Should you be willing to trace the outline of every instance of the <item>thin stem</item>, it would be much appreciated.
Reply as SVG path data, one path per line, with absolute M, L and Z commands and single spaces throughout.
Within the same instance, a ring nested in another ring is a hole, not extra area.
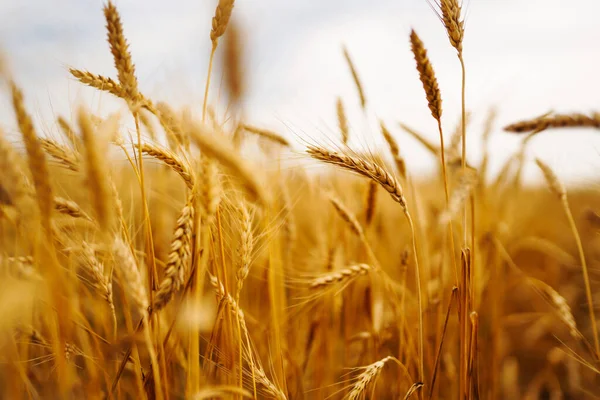
M 419 312 L 419 381 L 424 383 L 424 335 L 423 312 L 420 271 L 418 260 L 415 231 L 413 222 L 408 210 L 405 209 L 405 215 L 411 230 L 412 244 L 415 262 L 415 275 L 417 290 L 417 297 Z
M 429 395 L 429 399 L 431 399 L 433 395 L 436 381 L 439 364 L 441 357 L 444 339 L 446 332 L 453 301 L 455 298 L 458 288 L 455 286 L 452 290 L 450 299 L 444 323 L 442 338 L 439 344 L 438 352 L 437 352 L 431 385 Z
M 444 184 L 445 197 L 446 203 L 446 207 L 449 207 L 449 187 L 448 183 L 446 166 L 445 153 L 445 149 L 442 126 L 440 118 L 438 120 L 438 127 L 440 138 L 440 154 Z M 451 248 L 450 251 L 453 267 L 455 274 L 455 285 L 458 286 L 458 273 L 455 256 L 454 255 L 454 238 L 452 221 L 449 221 L 448 225 L 449 229 L 450 243 Z
M 582 270 L 583 274 L 590 319 L 593 333 L 596 353 L 596 358 L 600 357 L 600 345 L 595 317 L 594 308 L 591 289 L 587 266 L 587 265 L 580 236 L 577 229 L 574 219 L 571 212 L 566 194 L 564 194 L 561 198 L 565 212 L 568 218 L 569 224 L 575 238 L 582 266 Z
M 209 62 L 208 70 L 205 89 L 203 105 L 202 120 L 204 123 L 206 114 L 208 97 L 209 89 L 211 78 L 212 68 L 214 57 L 216 51 L 217 45 L 217 41 L 213 41 Z
M 146 341 L 148 353 L 150 357 L 151 361 L 151 367 L 155 383 L 155 394 L 157 399 L 161 400 L 165 397 L 163 397 L 162 387 L 160 379 L 159 367 L 157 358 L 156 353 L 153 346 L 151 337 L 150 333 L 150 329 L 149 316 L 144 316 L 143 321 L 144 329 L 143 327 L 145 341 Z
M 458 56 L 461 66 L 462 77 L 461 92 L 461 100 L 462 122 L 461 126 L 462 130 L 462 147 L 461 160 L 462 170 L 464 174 L 466 170 L 466 102 L 465 98 L 466 80 L 466 75 L 464 59 L 463 60 L 462 52 L 459 52 Z M 464 210 L 463 222 L 464 232 L 464 246 L 462 247 L 467 247 L 467 203 L 465 203 Z

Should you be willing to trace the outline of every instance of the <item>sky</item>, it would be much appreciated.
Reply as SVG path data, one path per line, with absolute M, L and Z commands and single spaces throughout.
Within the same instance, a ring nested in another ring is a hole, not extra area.
M 410 30 L 414 28 L 424 42 L 440 84 L 444 109 L 443 124 L 448 137 L 460 118 L 460 65 L 439 20 L 426 0 L 237 0 L 233 14 L 245 33 L 245 73 L 249 88 L 244 103 L 245 116 L 254 124 L 277 131 L 295 141 L 300 151 L 305 139 L 337 141 L 335 102 L 337 95 L 343 98 L 348 111 L 353 147 L 381 144 L 376 122 L 381 118 L 394 133 L 413 175 L 431 171 L 437 161 L 397 127 L 400 121 L 413 127 L 435 142 L 438 138 L 436 122 L 431 118 L 409 45 Z M 500 130 L 508 123 L 553 111 L 564 113 L 600 110 L 600 26 L 597 22 L 600 6 L 598 0 L 465 0 L 466 29 L 463 49 L 467 72 L 467 108 L 473 116 L 468 132 L 468 152 L 474 161 L 479 158 L 482 123 L 491 107 L 498 109 L 498 121 L 491 140 L 492 170 L 497 170 L 518 147 L 520 138 Z M 57 130 L 53 121 L 57 115 L 71 116 L 80 104 L 102 115 L 123 107 L 122 103 L 81 86 L 68 75 L 68 66 L 116 77 L 105 34 L 101 0 L 5 0 L 0 2 L 0 45 L 15 78 L 23 90 L 39 131 L 48 135 Z M 116 0 L 130 45 L 142 91 L 150 98 L 200 110 L 210 50 L 209 32 L 216 1 L 212 0 Z M 540 176 L 532 160 L 538 156 L 554 168 L 559 176 L 573 184 L 595 185 L 600 161 L 600 132 L 589 130 L 547 131 L 532 141 L 528 154 L 527 179 L 534 180 Z M 366 114 L 361 111 L 358 96 L 341 50 L 343 44 L 348 48 L 365 88 L 368 106 Z M 0 125 L 9 135 L 16 130 L 6 88 L 0 88 Z M 216 67 L 210 99 L 215 102 L 219 94 L 221 73 Z

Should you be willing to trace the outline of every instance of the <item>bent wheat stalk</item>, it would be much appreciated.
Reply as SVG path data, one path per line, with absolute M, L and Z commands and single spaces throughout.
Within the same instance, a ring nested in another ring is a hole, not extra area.
M 536 159 L 536 163 L 542 172 L 547 183 L 553 193 L 559 197 L 568 220 L 570 228 L 575 239 L 581 263 L 590 320 L 592 327 L 596 357 L 600 357 L 600 341 L 598 335 L 598 329 L 596 324 L 596 320 L 591 287 L 586 260 L 580 236 L 570 208 L 565 187 L 549 166 L 539 159 Z

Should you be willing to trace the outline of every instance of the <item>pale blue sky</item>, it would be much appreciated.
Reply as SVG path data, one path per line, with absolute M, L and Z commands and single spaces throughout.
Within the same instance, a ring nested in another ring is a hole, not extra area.
M 459 114 L 460 72 L 456 57 L 437 18 L 425 0 L 237 0 L 234 13 L 246 30 L 249 90 L 245 105 L 250 121 L 283 132 L 291 138 L 304 132 L 315 138 L 324 133 L 335 137 L 335 97 L 341 95 L 347 103 L 356 145 L 373 140 L 363 138 L 376 134 L 373 122 L 382 117 L 397 134 L 405 157 L 416 172 L 428 170 L 434 161 L 408 137 L 396 129 L 395 121 L 402 121 L 436 138 L 436 127 L 429 114 L 407 41 L 410 29 L 414 27 L 424 41 L 441 84 L 446 132 L 452 131 Z M 597 0 L 471 0 L 466 3 L 467 21 L 464 47 L 468 75 L 467 106 L 476 117 L 471 130 L 472 154 L 478 152 L 479 125 L 491 105 L 498 105 L 500 125 L 551 110 L 566 112 L 600 110 L 600 26 L 597 22 L 600 6 Z M 0 2 L 0 42 L 42 131 L 53 130 L 52 115 L 69 113 L 80 102 L 95 110 L 112 111 L 121 104 L 85 89 L 68 77 L 67 65 L 115 77 L 105 34 L 101 0 L 5 0 Z M 201 101 L 210 44 L 208 35 L 216 1 L 144 1 L 120 0 L 115 2 L 121 14 L 143 91 L 154 99 L 198 106 Z M 589 176 L 600 167 L 600 131 L 547 132 L 534 141 L 530 155 L 542 157 L 563 176 L 590 183 Z M 355 61 L 365 87 L 369 106 L 367 119 L 359 112 L 357 95 L 339 48 L 345 42 Z M 493 141 L 495 168 L 513 151 L 517 144 L 515 138 L 499 131 Z M 9 133 L 14 127 L 6 93 L 0 97 L 0 123 Z M 217 73 L 212 94 L 217 94 L 219 77 Z M 532 165 L 528 169 L 533 177 L 538 173 Z

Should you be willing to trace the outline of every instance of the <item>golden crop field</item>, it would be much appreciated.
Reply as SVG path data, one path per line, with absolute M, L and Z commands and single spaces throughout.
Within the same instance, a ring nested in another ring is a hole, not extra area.
M 17 74 L 4 62 L 0 71 L 3 95 L 10 97 L 21 141 L 0 133 L 0 393 L 6 399 L 432 399 L 589 399 L 600 397 L 600 344 L 595 311 L 600 303 L 599 269 L 600 265 L 600 195 L 596 189 L 567 189 L 547 164 L 535 160 L 547 185 L 533 188 L 522 183 L 525 152 L 535 134 L 564 127 L 600 128 L 600 114 L 547 114 L 506 126 L 500 133 L 491 109 L 483 133 L 469 128 L 465 90 L 469 68 L 463 60 L 464 12 L 458 0 L 433 1 L 462 71 L 462 122 L 452 133 L 442 122 L 442 94 L 425 45 L 413 29 L 409 38 L 423 93 L 440 134 L 436 143 L 407 126 L 401 126 L 437 159 L 437 173 L 427 179 L 415 176 L 387 120 L 379 124 L 383 146 L 353 147 L 344 98 L 330 99 L 338 118 L 338 136 L 327 141 L 300 136 L 301 149 L 282 134 L 247 124 L 242 107 L 246 77 L 239 63 L 243 50 L 236 25 L 230 22 L 235 0 L 219 0 L 213 19 L 203 107 L 178 109 L 143 95 L 118 9 L 109 1 L 104 7 L 107 37 L 116 72 L 114 77 L 98 75 L 87 64 L 68 69 L 73 79 L 126 103 L 128 115 L 100 115 L 80 106 L 72 119 L 57 117 L 60 136 L 41 135 L 25 105 Z M 521 148 L 495 176 L 488 174 L 491 133 L 522 137 Z M 215 54 L 223 54 L 223 93 L 228 105 L 224 112 L 215 112 L 209 92 Z M 361 106 L 368 101 L 350 52 L 343 50 Z M 471 135 L 483 137 L 482 162 L 471 163 L 466 144 Z M 294 168 L 284 165 L 286 157 L 298 163 Z

